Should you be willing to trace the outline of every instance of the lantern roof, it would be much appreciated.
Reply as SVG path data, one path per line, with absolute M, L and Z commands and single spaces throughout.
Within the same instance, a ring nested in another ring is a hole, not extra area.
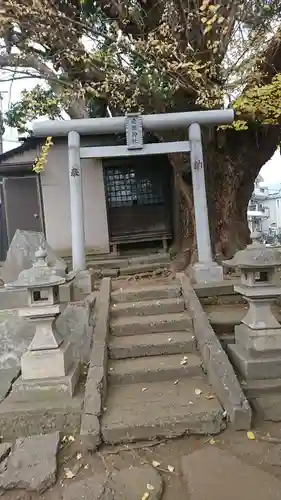
M 242 250 L 237 252 L 232 259 L 223 261 L 223 265 L 227 267 L 231 267 L 241 269 L 267 269 L 281 267 L 281 255 L 280 251 L 276 248 L 271 247 L 267 247 L 259 241 L 260 235 L 259 233 L 254 233 L 251 235 L 252 243 Z
M 51 287 L 59 285 L 65 283 L 66 280 L 65 273 L 61 270 L 59 270 L 54 267 L 49 265 L 47 261 L 47 252 L 44 248 L 40 247 L 35 253 L 35 260 L 31 269 L 24 269 L 19 275 L 16 281 L 12 283 L 5 285 L 8 288 L 34 288 Z M 62 274 L 64 273 L 64 277 Z

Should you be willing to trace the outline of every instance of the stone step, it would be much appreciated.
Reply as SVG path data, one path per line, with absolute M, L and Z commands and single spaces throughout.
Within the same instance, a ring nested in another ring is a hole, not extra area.
M 132 302 L 122 302 L 111 305 L 111 317 L 116 318 L 116 317 L 141 316 L 175 313 L 180 313 L 184 311 L 185 307 L 183 298 L 180 297 L 176 298 L 172 298 L 156 300 Z
M 207 399 L 212 390 L 202 377 L 195 379 L 181 379 L 175 386 L 174 381 L 151 382 L 146 385 L 147 390 L 143 392 L 144 384 L 135 384 L 120 386 L 110 386 L 105 404 L 106 409 L 101 420 L 101 428 L 104 441 L 109 444 L 132 442 L 140 440 L 152 440 L 156 438 L 170 438 L 190 434 L 201 435 L 210 435 L 219 433 L 225 426 L 222 409 L 216 398 Z M 196 389 L 200 389 L 203 393 L 199 395 L 194 394 Z
M 152 266 L 152 268 L 156 268 L 162 265 L 169 265 L 170 261 L 170 256 L 166 253 L 161 253 L 159 254 L 155 254 L 140 256 L 130 257 L 126 256 L 114 257 L 112 255 L 107 257 L 103 256 L 96 256 L 96 259 L 92 256 L 88 256 L 87 261 L 87 265 L 95 269 L 100 269 L 107 268 L 116 269 L 131 268 L 143 266 Z M 125 275 L 129 273 L 124 272 Z
M 240 379 L 241 387 L 243 391 L 249 400 L 260 397 L 262 395 L 271 394 L 275 393 L 281 395 L 281 378 L 276 378 L 274 379 L 250 380 L 246 381 Z
M 132 335 L 167 332 L 172 331 L 180 331 L 192 329 L 192 320 L 186 311 L 182 313 L 177 313 L 146 316 L 139 316 L 123 317 L 112 320 L 110 324 L 111 334 L 117 336 Z
M 171 261 L 169 253 L 162 252 L 160 253 L 150 254 L 128 257 L 129 264 L 132 265 L 137 265 L 155 263 L 166 263 Z
M 156 271 L 161 269 L 165 269 L 169 268 L 170 262 L 157 262 L 155 263 L 151 262 L 153 263 L 141 264 L 136 264 L 132 265 L 132 264 L 127 267 L 124 267 L 120 268 L 120 276 L 124 276 L 129 275 L 146 273 Z
M 181 286 L 177 283 L 165 283 L 163 284 L 158 284 L 142 286 L 141 284 L 138 286 L 129 286 L 125 288 L 121 288 L 113 291 L 111 294 L 111 299 L 113 303 L 126 302 L 134 302 L 148 300 L 158 300 L 168 298 L 175 298 L 181 296 Z
M 108 364 L 108 378 L 109 382 L 115 385 L 120 384 L 147 383 L 155 381 L 165 381 L 169 380 L 173 382 L 184 377 L 195 377 L 202 376 L 202 362 L 199 356 L 193 353 L 187 353 L 186 358 L 184 354 L 164 355 L 143 357 L 132 359 L 110 360 Z M 185 364 L 180 364 L 185 360 Z
M 195 352 L 196 350 L 196 344 L 193 331 L 174 331 L 176 332 L 147 334 L 119 337 L 112 337 L 109 346 L 109 354 L 111 359 L 115 359 L 136 358 L 146 356 L 152 356 L 176 354 Z
M 117 259 L 111 259 L 93 260 L 87 263 L 90 266 L 94 269 L 105 269 L 103 268 L 110 269 L 115 269 L 124 268 L 128 267 L 129 263 L 128 259 L 115 258 Z

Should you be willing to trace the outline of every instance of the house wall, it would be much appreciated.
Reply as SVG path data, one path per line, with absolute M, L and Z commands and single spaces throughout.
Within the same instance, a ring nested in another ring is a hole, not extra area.
M 281 229 L 281 196 L 279 197 L 266 199 L 265 204 L 269 209 L 269 218 L 264 221 L 263 224 L 263 230 L 267 231 L 272 224 L 276 224 L 276 229 Z
M 62 253 L 68 253 L 71 249 L 70 193 L 69 188 L 67 143 L 58 142 L 54 144 L 49 152 L 46 166 L 44 171 L 41 175 L 42 196 L 45 226 L 46 235 L 46 239 L 53 249 Z M 103 175 L 102 162 L 90 159 L 81 160 L 84 204 L 85 236 L 87 250 L 92 250 L 105 253 L 109 251 L 109 243 L 106 204 Z M 21 162 L 29 162 L 33 163 L 39 151 L 33 149 L 6 159 L 5 164 L 13 164 Z
M 46 236 L 49 243 L 54 249 L 67 252 L 71 247 L 70 193 L 69 189 L 68 156 L 67 145 L 62 143 L 54 145 L 50 150 L 45 170 L 41 175 L 41 180 L 46 232 Z M 101 161 L 95 161 L 91 159 L 81 160 L 83 189 L 84 209 L 85 231 L 86 247 L 97 252 L 109 252 L 109 244 L 106 205 L 102 165 Z

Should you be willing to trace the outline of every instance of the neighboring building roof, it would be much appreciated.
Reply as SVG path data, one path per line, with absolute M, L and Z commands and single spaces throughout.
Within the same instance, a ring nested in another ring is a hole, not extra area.
M 26 139 L 20 145 L 15 148 L 12 149 L 5 152 L 0 155 L 0 163 L 1 163 L 15 155 L 24 153 L 24 152 L 36 147 L 36 146 L 42 142 L 42 139 L 35 137 L 30 137 Z
M 272 199 L 277 199 L 281 198 L 281 190 L 277 191 L 279 192 L 271 193 L 269 194 L 267 199 L 269 200 Z

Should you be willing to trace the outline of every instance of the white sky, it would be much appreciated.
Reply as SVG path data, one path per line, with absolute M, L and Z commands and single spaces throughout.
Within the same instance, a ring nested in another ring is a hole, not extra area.
M 15 80 L 12 84 L 9 82 L 0 82 L 0 92 L 3 92 L 3 112 L 7 111 L 12 102 L 19 100 L 21 91 L 25 89 L 30 89 L 40 82 L 40 80 L 32 79 L 23 79 L 21 80 Z M 261 174 L 264 180 L 264 184 L 269 185 L 281 184 L 281 157 L 279 149 L 274 155 L 271 160 L 267 162 L 261 170 Z M 4 136 L 4 151 L 14 148 L 18 145 L 17 139 L 18 139 L 17 131 L 14 129 L 6 129 Z M 2 77 L 1 72 L 0 73 L 0 77 Z

